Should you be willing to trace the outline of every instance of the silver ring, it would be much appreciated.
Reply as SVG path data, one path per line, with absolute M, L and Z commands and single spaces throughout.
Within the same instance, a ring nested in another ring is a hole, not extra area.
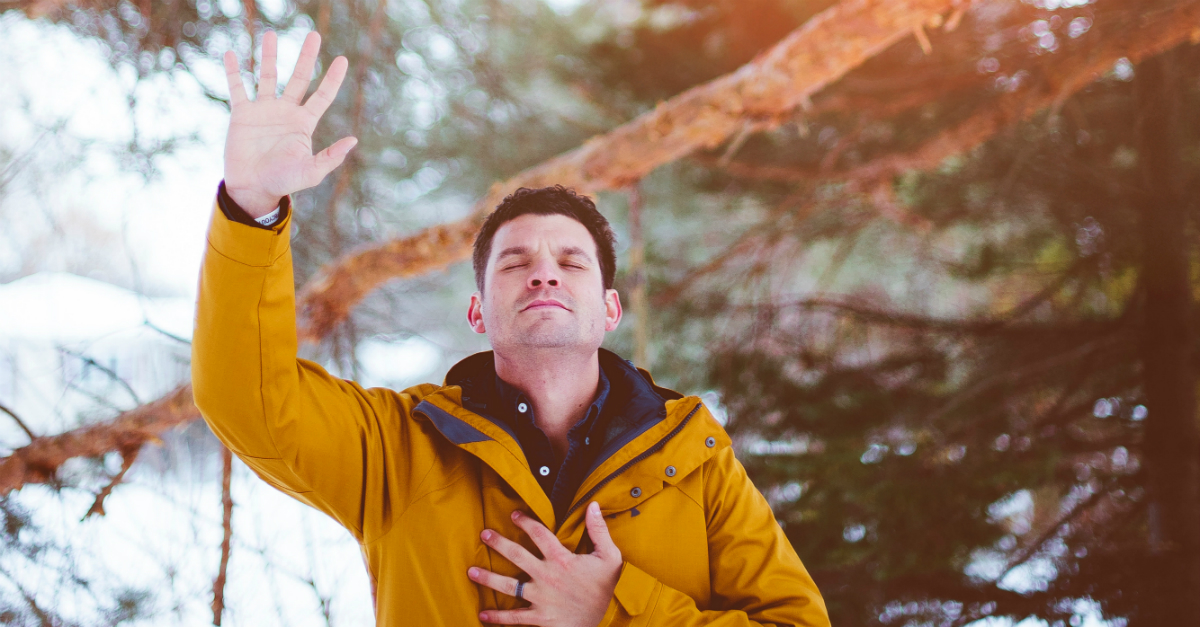
M 523 593 L 523 589 L 526 582 L 519 581 L 516 585 L 515 593 L 514 595 L 516 598 L 524 600 Z

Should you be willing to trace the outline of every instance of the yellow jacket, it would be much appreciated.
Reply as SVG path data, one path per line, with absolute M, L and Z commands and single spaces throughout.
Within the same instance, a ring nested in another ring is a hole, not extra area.
M 539 553 L 508 515 L 517 508 L 533 514 L 573 551 L 591 551 L 585 535 L 584 504 L 597 500 L 625 562 L 602 625 L 829 625 L 823 599 L 763 499 L 732 452 L 729 437 L 697 398 L 668 393 L 665 416 L 597 465 L 578 489 L 575 506 L 559 521 L 513 436 L 496 424 L 462 407 L 460 386 L 423 384 L 405 390 L 369 389 L 332 376 L 315 363 L 297 358 L 293 270 L 289 243 L 290 217 L 268 231 L 232 222 L 217 209 L 212 216 L 200 281 L 192 364 L 195 402 L 215 434 L 266 482 L 329 515 L 348 529 L 360 543 L 375 590 L 378 625 L 477 625 L 481 609 L 512 609 L 524 603 L 476 584 L 465 575 L 471 565 L 514 577 L 520 571 L 481 542 L 479 532 L 489 527 Z

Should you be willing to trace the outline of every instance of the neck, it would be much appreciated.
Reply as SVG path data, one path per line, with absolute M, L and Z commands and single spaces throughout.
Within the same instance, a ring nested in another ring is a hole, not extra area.
M 559 460 L 566 454 L 567 434 L 571 427 L 584 417 L 597 392 L 599 377 L 598 351 L 593 351 L 589 354 L 568 353 L 540 354 L 522 354 L 515 357 L 494 353 L 496 373 L 501 379 L 520 390 L 530 399 L 538 427 L 546 433 Z

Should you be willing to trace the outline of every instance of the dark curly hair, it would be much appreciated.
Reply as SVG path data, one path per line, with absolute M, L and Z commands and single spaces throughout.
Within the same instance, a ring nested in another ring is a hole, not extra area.
M 604 289 L 612 288 L 615 272 L 615 236 L 608 222 L 596 208 L 591 198 L 559 185 L 534 189 L 522 187 L 507 196 L 486 219 L 475 240 L 473 250 L 473 268 L 478 289 L 483 293 L 486 268 L 496 230 L 505 223 L 526 214 L 547 215 L 565 215 L 578 221 L 587 229 L 596 245 Z

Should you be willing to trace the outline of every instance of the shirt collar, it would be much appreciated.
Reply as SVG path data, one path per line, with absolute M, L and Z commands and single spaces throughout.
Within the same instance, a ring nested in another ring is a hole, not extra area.
M 494 376 L 495 385 L 495 397 L 498 407 L 492 407 L 494 413 L 498 408 L 499 418 L 514 426 L 519 425 L 523 427 L 536 426 L 532 406 L 527 396 L 517 388 L 507 383 L 498 374 Z M 568 437 L 573 438 L 591 431 L 603 409 L 611 390 L 611 385 L 602 365 L 599 369 L 599 377 L 596 396 L 582 419 L 570 428 Z M 519 409 L 523 405 L 527 409 L 523 412 Z

